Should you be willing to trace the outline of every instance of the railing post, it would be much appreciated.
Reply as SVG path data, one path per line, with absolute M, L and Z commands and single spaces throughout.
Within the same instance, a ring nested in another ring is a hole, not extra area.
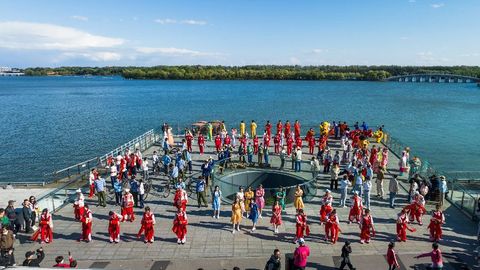
M 462 191 L 461 207 L 463 209 L 464 202 L 465 192 L 466 191 Z

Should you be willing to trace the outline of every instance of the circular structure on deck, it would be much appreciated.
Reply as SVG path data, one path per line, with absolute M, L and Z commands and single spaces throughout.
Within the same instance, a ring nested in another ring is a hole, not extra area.
M 246 169 L 248 170 L 234 172 L 224 175 L 217 175 L 215 181 L 215 185 L 218 185 L 223 195 L 223 201 L 229 204 L 231 204 L 241 185 L 246 192 L 248 187 L 252 187 L 253 192 L 261 183 L 265 191 L 265 200 L 267 205 L 272 205 L 275 199 L 275 194 L 279 191 L 280 187 L 283 187 L 286 193 L 286 204 L 293 203 L 294 199 L 295 186 L 299 184 L 304 192 L 303 199 L 306 202 L 311 200 L 316 193 L 315 180 L 313 179 L 307 179 L 293 172 L 256 169 Z

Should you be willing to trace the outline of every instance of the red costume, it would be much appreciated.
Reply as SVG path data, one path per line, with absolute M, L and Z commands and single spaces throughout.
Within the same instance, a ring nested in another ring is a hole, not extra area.
M 137 235 L 137 239 L 138 238 L 140 237 L 143 232 L 144 234 L 144 242 L 147 243 L 147 242 L 152 243 L 154 242 L 154 229 L 155 219 L 154 214 L 149 211 L 144 213 L 141 222 L 141 227 Z
M 423 226 L 422 219 L 423 215 L 426 211 L 424 206 L 425 202 L 424 197 L 420 194 L 416 194 L 410 205 L 407 206 L 406 209 L 409 213 L 409 217 L 410 221 L 414 221 L 416 219 L 419 224 Z
M 83 194 L 80 193 L 80 195 L 75 201 L 73 207 L 74 205 L 74 212 L 75 218 L 76 220 L 80 220 L 83 215 L 84 211 L 84 198 Z
M 282 132 L 283 127 L 281 122 L 279 121 L 276 126 L 277 131 L 276 134 L 280 135 Z
M 340 233 L 339 220 L 337 214 L 332 213 L 328 215 L 326 224 L 325 225 L 325 240 L 328 241 L 332 242 L 334 245 L 338 239 L 339 231 Z
M 177 209 L 181 209 L 182 211 L 186 211 L 186 206 L 188 202 L 188 197 L 186 191 L 180 188 L 178 188 L 175 193 L 174 197 L 174 201 L 173 204 Z
M 224 145 L 230 145 L 231 143 L 231 139 L 229 135 L 227 134 L 225 138 L 224 139 Z
M 294 125 L 294 129 L 295 137 L 296 138 L 300 137 L 300 124 L 297 120 Z
M 253 140 L 254 152 L 255 156 L 258 152 L 258 150 L 259 144 L 258 137 L 256 136 L 254 136 Z
M 373 218 L 370 214 L 368 215 L 364 215 L 361 220 L 361 231 L 360 236 L 361 242 L 362 244 L 364 240 L 367 243 L 369 243 L 370 239 L 375 236 L 375 232 L 373 224 Z
M 294 140 L 293 139 L 291 136 L 288 136 L 286 140 L 287 142 L 287 155 L 290 155 L 292 153 L 293 145 Z
M 46 212 L 42 212 L 42 213 L 39 218 L 39 229 L 32 235 L 31 240 L 33 241 L 37 241 L 39 234 L 41 238 L 41 242 L 50 243 L 53 241 L 53 226 L 52 217 L 50 213 Z
M 300 147 L 298 148 L 302 149 L 302 145 L 303 139 L 302 141 L 301 137 L 297 136 L 299 137 L 296 137 L 295 141 L 296 145 L 296 147 Z
M 351 208 L 349 212 L 349 221 L 353 223 L 353 219 L 355 219 L 355 222 L 359 222 L 362 212 L 363 207 L 362 203 L 362 199 L 358 195 L 354 195 L 352 198 L 352 203 L 353 201 Z
M 240 146 L 241 144 L 244 154 L 246 154 L 247 144 L 247 140 L 245 136 L 244 136 L 240 138 L 239 137 Z
M 187 216 L 185 211 L 179 211 L 181 212 L 177 212 L 175 217 L 173 223 L 172 231 L 176 234 L 177 238 L 177 243 L 182 243 L 184 244 L 186 240 L 187 228 L 188 223 Z
M 280 152 L 280 135 L 278 134 L 276 134 L 273 139 L 274 143 L 274 148 L 275 154 L 279 154 Z
M 327 196 L 327 194 L 323 196 L 322 201 L 322 205 L 320 211 L 320 222 L 327 222 L 326 217 L 330 214 L 333 209 L 332 206 L 333 198 L 329 193 Z
M 302 238 L 309 235 L 309 228 L 307 224 L 307 217 L 306 215 L 302 213 L 303 214 L 297 214 L 296 219 L 296 240 L 300 238 Z
M 406 232 L 409 220 L 408 217 L 406 213 L 400 213 L 397 219 L 396 226 L 397 236 L 397 240 L 400 241 L 406 241 L 407 237 Z
M 277 226 L 282 224 L 282 222 L 281 213 L 282 209 L 280 205 L 274 205 L 274 207 L 272 209 L 272 216 L 270 220 L 270 223 Z
M 217 152 L 220 152 L 222 144 L 222 140 L 220 136 L 220 135 L 217 134 L 215 138 L 215 147 Z
M 202 155 L 204 153 L 205 139 L 203 135 L 201 134 L 199 134 L 198 139 L 198 144 L 200 155 Z
M 271 123 L 268 122 L 265 126 L 265 129 L 268 137 L 271 137 L 271 130 L 272 126 Z
M 319 139 L 318 142 L 318 151 L 322 151 L 326 148 L 327 144 L 327 136 L 322 135 Z
M 264 139 L 263 137 L 264 145 L 265 147 L 269 147 L 270 145 L 270 140 L 271 140 L 269 135 L 267 134 L 269 133 L 265 134 Z
M 187 149 L 191 154 L 192 150 L 192 146 L 193 138 L 194 138 L 192 134 L 189 132 L 187 132 L 185 136 L 186 141 L 187 145 Z
M 113 242 L 114 242 L 118 243 L 120 239 L 120 220 L 121 216 L 115 213 L 113 213 L 109 218 L 109 222 L 108 231 L 111 244 Z
M 376 163 L 377 159 L 377 155 L 378 151 L 377 148 L 372 148 L 371 151 L 370 155 L 369 162 L 372 166 Z
M 93 239 L 91 238 L 92 226 L 92 213 L 90 209 L 86 208 L 84 212 L 84 214 L 81 221 L 82 223 L 82 235 L 80 239 L 81 242 L 81 240 L 89 242 Z
M 119 168 L 118 177 L 120 181 L 123 180 L 124 173 L 126 170 L 126 164 L 127 164 L 126 160 L 122 157 L 122 159 L 121 159 Z
M 135 219 L 135 217 L 133 209 L 134 204 L 133 195 L 130 193 L 125 193 L 123 197 L 122 204 L 122 208 L 121 212 L 122 218 L 122 222 L 124 222 L 126 220 L 133 222 Z
M 429 226 L 428 226 L 430 234 L 430 240 L 437 242 L 442 239 L 442 224 L 446 223 L 445 222 L 445 218 L 444 215 L 442 211 L 438 210 L 439 211 L 434 211 L 431 218 Z
M 91 172 L 89 178 L 89 198 L 92 198 L 95 192 L 95 186 L 94 181 L 98 179 L 98 172 L 94 171 L 96 172 Z
M 314 136 L 311 136 L 307 137 L 307 138 L 309 149 L 309 154 L 312 154 L 313 156 L 315 144 L 315 138 Z
M 285 124 L 284 133 L 285 137 L 291 136 L 291 126 L 289 122 L 286 122 Z

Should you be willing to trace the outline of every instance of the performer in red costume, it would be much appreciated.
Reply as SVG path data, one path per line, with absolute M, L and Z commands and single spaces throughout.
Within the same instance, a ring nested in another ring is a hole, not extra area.
M 150 207 L 146 206 L 145 209 L 141 222 L 141 227 L 137 235 L 137 238 L 140 238 L 141 234 L 144 233 L 144 243 L 153 243 L 154 241 L 154 227 L 155 223 L 156 223 L 154 214 L 151 212 Z
M 349 212 L 349 219 L 348 223 L 350 224 L 355 218 L 355 222 L 359 223 L 360 222 L 363 206 L 362 202 L 362 198 L 358 196 L 358 192 L 356 191 L 354 191 L 354 195 L 352 197 L 352 204 L 351 208 Z
M 433 211 L 429 226 L 428 226 L 430 234 L 430 240 L 436 242 L 437 242 L 442 239 L 442 226 L 445 222 L 445 217 L 442 211 L 441 212 L 441 207 L 438 203 L 436 206 L 436 210 Z
M 31 241 L 36 241 L 38 238 L 39 235 L 41 238 L 41 243 L 49 243 L 53 242 L 53 224 L 52 217 L 47 208 L 44 208 L 39 218 L 39 228 L 31 237 Z
M 299 135 L 298 138 L 297 136 L 295 140 L 296 146 L 296 147 L 300 147 L 298 148 L 302 149 L 302 145 L 303 141 L 301 137 Z
M 361 219 L 360 226 L 361 231 L 360 238 L 360 243 L 369 243 L 371 238 L 375 236 L 375 232 L 373 218 L 370 214 L 370 210 L 365 208 L 365 212 Z
M 424 214 L 426 211 L 424 206 L 425 204 L 425 200 L 423 196 L 417 190 L 410 204 L 405 209 L 408 213 L 409 211 L 409 218 L 412 223 L 415 219 L 416 219 L 419 225 L 423 225 L 422 218 Z
M 280 137 L 281 135 L 277 133 L 274 137 L 273 139 L 274 143 L 274 150 L 275 154 L 279 154 L 280 152 L 281 147 L 280 146 L 280 139 L 281 139 Z
M 407 239 L 407 235 L 406 231 L 408 230 L 412 232 L 417 231 L 413 228 L 408 227 L 409 220 L 406 212 L 403 208 L 398 216 L 396 224 L 397 238 L 398 241 L 403 241 L 404 243 Z
M 335 244 L 338 239 L 338 236 L 341 231 L 339 225 L 339 221 L 338 217 L 336 213 L 336 209 L 333 209 L 331 213 L 327 216 L 327 220 L 325 224 L 325 241 L 329 241 L 333 244 Z
M 295 139 L 299 137 L 300 137 L 301 129 L 300 131 L 301 127 L 301 126 L 298 120 L 295 120 L 294 127 Z
M 172 231 L 176 234 L 177 238 L 177 244 L 185 244 L 186 240 L 187 229 L 188 221 L 187 217 L 186 212 L 181 210 L 182 209 L 178 209 L 174 219 L 173 224 Z
M 80 188 L 76 190 L 76 198 L 73 207 L 74 207 L 74 211 L 75 219 L 79 221 L 83 215 L 84 209 L 84 197 Z
M 333 198 L 331 194 L 330 190 L 327 189 L 324 196 L 322 198 L 321 203 L 322 205 L 320 211 L 320 223 L 323 223 L 327 221 L 326 217 L 331 213 L 333 208 L 332 209 Z
M 288 119 L 285 123 L 284 129 L 284 133 L 285 137 L 291 136 L 291 125 Z
M 218 133 L 215 137 L 215 146 L 217 153 L 220 152 L 222 145 L 222 140 L 219 134 Z
M 199 149 L 200 155 L 203 155 L 204 151 L 205 143 L 205 136 L 204 138 L 203 134 L 199 133 L 198 138 L 197 140 Z
M 258 152 L 259 145 L 259 141 L 257 136 L 254 136 L 253 138 L 254 154 L 256 155 Z
M 313 155 L 314 154 L 315 142 L 315 137 L 313 136 L 309 136 L 307 140 L 309 148 L 309 154 Z
M 323 135 L 322 134 L 318 140 L 318 151 L 320 152 L 324 151 L 327 145 L 327 136 Z
M 370 152 L 369 162 L 372 166 L 377 163 L 377 155 L 378 151 L 375 145 L 373 145 Z
M 280 135 L 281 134 L 283 130 L 283 126 L 281 120 L 279 120 L 276 125 L 276 134 Z
M 116 213 L 112 211 L 110 211 L 109 214 L 109 222 L 108 231 L 109 235 L 110 243 L 119 243 L 120 239 L 120 224 L 121 216 Z
M 131 222 L 135 221 L 135 217 L 133 209 L 134 203 L 133 196 L 130 192 L 130 189 L 126 188 L 128 189 L 125 189 L 125 194 L 123 195 L 122 202 L 122 210 L 121 208 L 122 222 L 123 222 L 127 220 Z
M 82 233 L 81 238 L 77 241 L 82 241 L 89 242 L 93 239 L 91 238 L 92 228 L 92 220 L 93 218 L 92 213 L 87 204 L 84 207 L 84 213 L 81 220 L 82 224 Z
M 187 151 L 192 152 L 192 144 L 194 137 L 191 133 L 191 132 L 187 130 L 185 135 L 185 139 L 187 144 Z
M 289 157 L 292 152 L 294 139 L 293 141 L 293 139 L 289 134 L 286 138 L 287 146 L 287 154 Z
M 182 211 L 186 211 L 186 207 L 188 202 L 188 196 L 185 190 L 179 185 L 178 184 L 174 197 L 173 205 L 178 209 L 181 209 Z
M 271 132 L 272 126 L 270 122 L 268 120 L 265 126 L 265 130 L 267 134 L 268 137 L 271 138 Z
M 231 142 L 231 138 L 227 133 L 224 139 L 224 146 L 230 146 Z
M 309 235 L 309 227 L 307 223 L 307 217 L 303 210 L 304 209 L 299 209 L 297 214 L 296 217 L 296 232 L 295 236 L 294 243 L 299 239 Z
M 270 147 L 270 144 L 271 138 L 268 134 L 267 131 L 264 135 L 263 139 L 264 143 L 264 147 L 268 147 L 266 148 Z

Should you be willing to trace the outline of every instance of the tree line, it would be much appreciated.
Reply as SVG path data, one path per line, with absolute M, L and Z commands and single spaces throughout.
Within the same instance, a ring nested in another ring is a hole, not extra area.
M 273 65 L 239 66 L 214 66 L 187 65 L 183 66 L 165 66 L 143 67 L 75 67 L 41 68 L 28 68 L 24 70 L 25 74 L 29 76 L 45 76 L 49 75 L 72 76 L 122 76 L 127 79 L 195 80 L 355 80 L 380 81 L 392 76 L 415 74 L 426 74 L 430 73 L 451 74 L 469 76 L 480 78 L 480 67 L 476 66 L 277 66 Z

